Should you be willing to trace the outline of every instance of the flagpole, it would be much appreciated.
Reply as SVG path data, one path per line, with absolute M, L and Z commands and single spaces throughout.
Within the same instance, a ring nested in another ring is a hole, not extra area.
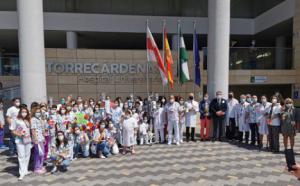
M 195 54 L 195 48 L 196 36 L 196 22 L 194 19 L 193 24 L 194 29 L 193 40 L 193 53 Z M 194 56 L 194 64 L 193 62 L 194 66 L 194 81 L 196 81 L 196 77 L 195 66 L 195 55 Z M 195 96 L 195 82 L 193 82 L 193 92 Z
M 177 81 L 178 85 L 180 81 L 180 20 L 177 20 L 177 36 L 178 34 L 177 41 L 177 79 L 178 77 Z
M 162 58 L 164 66 L 165 66 L 165 41 L 163 40 L 165 40 L 164 36 L 165 26 L 165 19 L 163 19 L 162 24 L 163 24 L 162 27 L 163 28 L 162 33 L 162 47 L 163 51 Z M 163 94 L 165 97 L 165 88 L 164 84 L 162 84 L 163 86 Z
M 147 87 L 147 95 L 149 98 L 149 62 L 147 58 L 146 65 L 146 69 L 147 67 L 146 73 Z M 147 36 L 148 22 L 148 18 L 146 21 L 146 51 L 147 49 Z

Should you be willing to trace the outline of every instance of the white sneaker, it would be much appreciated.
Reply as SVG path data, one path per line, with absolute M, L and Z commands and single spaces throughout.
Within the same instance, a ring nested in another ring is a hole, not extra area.
M 183 140 L 180 140 L 180 143 L 183 143 Z
M 32 174 L 32 171 L 27 171 L 26 175 L 25 173 L 26 176 Z
M 22 181 L 25 175 L 20 175 L 18 179 L 20 181 Z
M 52 170 L 51 169 L 51 174 L 55 174 L 53 173 L 57 172 L 57 166 L 54 166 Z
M 178 146 L 181 144 L 178 142 L 175 144 Z
M 101 159 L 105 159 L 106 157 L 102 155 L 100 157 Z
M 168 141 L 168 145 L 171 145 L 173 143 L 169 142 Z

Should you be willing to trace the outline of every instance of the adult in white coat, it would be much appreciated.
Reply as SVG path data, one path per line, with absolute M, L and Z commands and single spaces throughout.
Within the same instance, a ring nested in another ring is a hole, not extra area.
M 154 118 L 154 124 L 155 138 L 155 142 L 158 143 L 159 143 L 159 138 L 161 143 L 164 143 L 164 131 L 165 115 L 164 108 L 161 107 L 161 103 L 159 101 L 156 105 L 156 109 L 155 109 L 153 114 Z
M 199 112 L 199 104 L 194 99 L 194 94 L 192 93 L 189 94 L 189 99 L 185 102 L 186 114 L 185 113 L 186 121 L 186 141 L 189 142 L 191 137 L 191 140 L 195 142 L 195 129 L 197 122 L 197 112 Z M 190 134 L 190 130 L 191 128 L 191 132 Z
M 174 95 L 170 95 L 169 100 L 170 101 L 166 104 L 164 110 L 165 108 L 166 118 L 167 118 L 166 120 L 168 127 L 168 145 L 171 145 L 172 143 L 172 138 L 173 128 L 174 130 L 174 135 L 175 133 L 174 140 L 178 146 L 179 144 L 179 108 L 180 106 L 178 102 L 175 102 L 175 100 Z
M 245 95 L 241 95 L 240 98 L 240 103 L 238 104 L 234 107 L 235 117 L 236 123 L 239 129 L 239 133 L 238 138 L 241 143 L 243 140 L 243 136 L 245 132 L 245 137 L 246 143 L 248 143 L 249 137 L 249 131 L 250 129 L 249 124 L 246 119 L 246 111 L 249 104 L 250 103 L 246 102 L 246 97 Z
M 270 109 L 271 103 L 267 101 L 267 99 L 265 95 L 261 96 L 261 104 L 259 105 L 258 120 L 259 121 L 258 124 L 259 127 L 258 131 L 260 136 L 259 141 L 259 148 L 262 148 L 263 146 L 263 137 L 269 134 L 268 127 L 268 113 Z M 267 139 L 267 147 L 269 142 Z

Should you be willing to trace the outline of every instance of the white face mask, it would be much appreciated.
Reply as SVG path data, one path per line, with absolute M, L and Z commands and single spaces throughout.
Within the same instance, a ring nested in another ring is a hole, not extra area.
M 240 101 L 241 103 L 245 103 L 245 99 L 241 99 Z
M 113 128 L 113 124 L 110 123 L 109 126 L 109 128 Z
M 101 123 L 100 128 L 104 129 L 106 127 L 104 126 L 106 125 L 102 124 Z
M 24 119 L 27 115 L 27 113 L 26 112 L 22 112 L 21 115 Z
M 174 103 L 176 101 L 174 99 L 170 99 L 170 103 Z
M 222 95 L 217 95 L 217 99 L 222 99 Z
M 80 130 L 76 130 L 75 132 L 76 134 L 80 134 Z
M 63 141 L 64 140 L 64 136 L 58 136 L 59 141 Z
M 272 103 L 275 104 L 277 103 L 277 99 L 272 99 Z
M 264 98 L 260 101 L 262 101 L 262 103 L 266 103 L 268 101 Z
M 20 102 L 16 102 L 15 104 L 18 108 L 20 106 Z
M 66 113 L 66 110 L 61 110 L 61 113 L 64 114 Z
M 41 113 L 35 113 L 35 117 L 38 118 L 42 117 L 41 116 Z

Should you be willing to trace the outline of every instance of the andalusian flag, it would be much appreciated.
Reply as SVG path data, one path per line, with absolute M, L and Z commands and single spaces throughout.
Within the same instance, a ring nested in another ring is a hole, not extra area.
M 167 74 L 165 70 L 164 62 L 163 61 L 161 55 L 153 37 L 151 32 L 150 31 L 150 30 L 147 26 L 147 38 L 146 42 L 147 52 L 147 58 L 149 62 L 157 62 L 157 63 L 162 80 L 162 82 L 164 86 L 168 83 Z
M 179 62 L 180 62 L 179 66 L 180 70 L 179 76 L 181 85 L 182 84 L 190 80 L 189 72 L 188 67 L 188 53 L 187 53 L 185 45 L 183 36 L 180 29 L 180 33 L 179 54 Z
M 171 88 L 173 88 L 174 81 L 173 78 L 172 66 L 171 65 L 173 64 L 173 60 L 169 44 L 167 36 L 166 30 L 164 27 L 164 46 L 165 58 L 167 70 L 167 75 L 169 83 Z

